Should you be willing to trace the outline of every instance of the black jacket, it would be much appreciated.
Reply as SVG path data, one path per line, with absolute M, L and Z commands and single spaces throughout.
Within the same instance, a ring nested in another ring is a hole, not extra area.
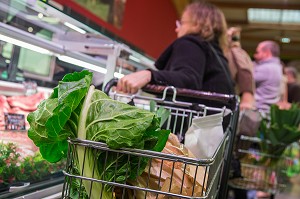
M 226 94 L 232 94 L 233 88 L 233 81 L 229 82 L 226 78 L 224 71 L 217 58 L 210 48 L 207 42 L 195 35 L 186 35 L 175 40 L 161 55 L 156 62 L 155 65 L 159 71 L 151 70 L 152 74 L 151 84 L 156 84 L 171 85 L 180 88 L 186 88 L 195 90 L 216 92 Z M 229 73 L 227 61 L 222 52 L 217 42 L 211 42 L 211 44 L 221 59 L 229 75 Z
M 297 83 L 289 83 L 287 84 L 288 88 L 288 102 L 291 103 L 300 103 L 300 85 Z

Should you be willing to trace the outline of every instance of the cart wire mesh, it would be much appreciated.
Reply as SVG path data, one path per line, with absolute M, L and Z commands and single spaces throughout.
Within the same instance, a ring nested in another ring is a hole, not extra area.
M 248 190 L 258 190 L 275 194 L 281 192 L 285 189 L 288 182 L 287 173 L 287 168 L 291 166 L 291 158 L 284 155 L 280 156 L 273 155 L 267 154 L 261 151 L 260 147 L 261 139 L 255 137 L 251 137 L 242 135 L 239 140 L 239 142 L 237 145 L 237 151 L 240 157 L 241 167 L 241 178 L 235 178 L 229 181 L 229 186 L 236 188 Z M 275 160 L 276 164 L 272 163 L 270 162 Z
M 181 139 L 184 137 L 184 133 L 191 124 L 193 118 L 205 116 L 208 112 L 213 113 L 228 113 L 231 119 L 228 128 L 224 131 L 224 135 L 221 142 L 211 158 L 205 159 L 199 159 L 188 156 L 188 152 L 181 145 L 176 148 L 186 152 L 185 156 L 177 154 L 136 149 L 122 148 L 117 150 L 108 148 L 105 143 L 95 142 L 87 140 L 72 139 L 68 140 L 69 145 L 66 170 L 64 171 L 65 179 L 62 198 L 108 198 L 103 196 L 103 192 L 107 191 L 112 194 L 110 198 L 124 199 L 133 198 L 156 198 L 160 199 L 165 198 L 217 198 L 220 191 L 221 183 L 224 182 L 224 173 L 229 173 L 225 169 L 226 165 L 226 161 L 231 153 L 229 145 L 230 137 L 234 136 L 236 124 L 237 112 L 223 108 L 209 107 L 199 104 L 195 105 L 187 102 L 180 102 L 175 100 L 169 101 L 162 98 L 139 96 L 131 96 L 113 93 L 112 98 L 116 100 L 131 104 L 144 109 L 149 109 L 150 101 L 155 101 L 156 109 L 161 106 L 166 109 L 170 110 L 171 114 L 163 127 L 169 129 Z M 92 168 L 91 172 L 85 171 L 84 164 L 78 167 L 77 153 L 78 149 L 84 150 L 84 163 L 93 157 L 92 165 L 88 168 Z M 95 178 L 94 176 L 100 161 L 104 168 L 109 164 L 111 159 L 114 159 L 114 170 L 106 170 L 101 174 L 101 178 Z M 124 165 L 132 163 L 136 164 L 136 179 L 130 179 L 132 173 L 126 168 L 118 168 L 121 163 Z M 114 173 L 121 171 L 125 174 L 123 178 L 116 178 Z M 137 171 L 146 163 L 146 167 L 141 174 Z M 97 197 L 91 197 L 92 193 L 96 192 Z

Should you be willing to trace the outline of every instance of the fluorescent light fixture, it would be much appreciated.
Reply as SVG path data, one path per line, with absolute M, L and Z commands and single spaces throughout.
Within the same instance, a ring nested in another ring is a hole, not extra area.
M 97 66 L 93 64 L 88 63 L 74 58 L 68 56 L 60 55 L 61 56 L 57 56 L 59 60 L 72 64 L 85 68 L 98 72 L 105 74 L 107 73 L 107 69 L 105 69 L 101 67 Z
M 273 9 L 263 9 L 255 8 L 251 8 L 247 10 L 248 16 L 248 20 L 249 22 L 266 23 L 288 24 L 300 24 L 300 10 L 293 10 Z
M 290 38 L 284 37 L 285 38 L 281 38 L 281 42 L 284 43 L 290 43 Z
M 107 69 L 97 66 L 93 64 L 88 63 L 74 58 L 68 56 L 60 55 L 61 56 L 57 56 L 59 60 L 72 64 L 76 65 L 80 67 L 88 69 L 94 71 L 104 74 L 108 73 L 107 72 Z M 114 75 L 114 76 L 118 78 L 122 78 L 124 75 L 120 73 L 115 72 Z
M 133 61 L 141 63 L 139 62 L 141 62 L 140 59 L 137 58 L 131 55 L 129 55 L 129 59 L 133 60 Z
M 0 34 L 0 40 L 22 47 L 36 52 L 49 55 L 53 55 L 55 53 L 50 52 L 50 51 L 40 47 L 24 42 L 10 37 L 8 37 L 4 35 Z
M 82 34 L 85 34 L 86 32 L 86 31 L 70 23 L 66 22 L 64 22 L 64 25 Z
M 283 23 L 298 23 L 299 25 L 300 21 L 300 10 L 282 10 L 282 17 Z

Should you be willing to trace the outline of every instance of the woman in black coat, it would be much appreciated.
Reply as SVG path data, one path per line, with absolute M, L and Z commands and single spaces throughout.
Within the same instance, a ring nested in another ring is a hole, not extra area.
M 223 13 L 215 6 L 211 4 L 203 2 L 196 2 L 187 6 L 184 11 L 180 21 L 177 21 L 177 26 L 176 30 L 178 38 L 162 53 L 155 63 L 157 70 L 143 70 L 127 75 L 120 79 L 117 86 L 117 90 L 126 93 L 135 93 L 144 86 L 149 83 L 153 84 L 170 85 L 180 88 L 186 88 L 196 90 L 207 91 L 228 94 L 233 94 L 233 82 L 226 77 L 225 70 L 229 75 L 227 61 L 223 54 L 223 51 L 226 45 L 226 23 Z M 213 48 L 215 52 L 212 51 L 211 47 Z

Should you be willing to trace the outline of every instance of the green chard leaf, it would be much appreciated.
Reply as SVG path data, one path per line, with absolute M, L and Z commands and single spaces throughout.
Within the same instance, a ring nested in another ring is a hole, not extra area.
M 134 106 L 131 106 L 121 102 L 113 100 L 107 96 L 102 92 L 98 90 L 95 90 L 91 98 L 91 100 L 83 109 L 87 110 L 86 121 L 80 121 L 85 123 L 86 139 L 91 140 L 104 142 L 111 148 L 117 149 L 122 147 L 137 148 L 144 148 L 143 136 L 149 126 L 151 125 L 155 115 L 147 110 L 140 109 Z M 155 129 L 159 128 L 158 124 Z
M 150 100 L 150 112 L 151 112 L 155 113 L 157 118 L 160 122 L 159 126 L 162 127 L 164 124 L 168 119 L 171 114 L 171 111 L 161 106 L 159 106 L 156 110 L 157 104 L 154 100 Z
M 92 79 L 92 73 L 85 71 L 79 73 L 75 72 L 75 73 L 66 75 L 56 88 L 55 88 L 49 98 L 41 102 L 37 110 L 29 114 L 27 118 L 30 125 L 28 133 L 29 138 L 41 149 L 41 153 L 43 157 L 50 162 L 55 162 L 66 156 L 67 148 L 67 137 L 73 137 L 78 133 L 69 131 L 75 127 L 71 128 L 66 125 L 73 112 L 84 98 L 90 86 Z
M 158 114 L 132 106 L 113 100 L 104 93 L 90 86 L 92 78 L 92 73 L 85 71 L 66 75 L 55 89 L 49 98 L 40 103 L 37 110 L 29 114 L 27 118 L 30 125 L 29 136 L 40 149 L 42 156 L 50 162 L 56 162 L 66 156 L 68 146 L 67 139 L 72 138 L 84 139 L 106 143 L 111 149 L 129 148 L 145 149 L 149 150 L 160 151 L 165 147 L 170 131 L 160 129 L 161 121 L 168 117 L 169 112 L 159 108 Z M 123 154 L 117 155 L 111 152 L 99 152 L 95 153 L 95 150 L 87 149 L 81 145 L 76 148 L 75 165 L 83 176 L 88 177 L 93 177 L 98 179 L 113 180 L 123 182 L 129 179 L 133 180 L 142 173 L 148 163 L 148 158 L 139 157 L 132 155 L 131 156 Z M 102 189 L 102 184 L 82 181 L 89 198 L 99 198 L 98 191 Z M 102 198 L 107 199 L 113 198 L 110 186 L 105 185 Z

